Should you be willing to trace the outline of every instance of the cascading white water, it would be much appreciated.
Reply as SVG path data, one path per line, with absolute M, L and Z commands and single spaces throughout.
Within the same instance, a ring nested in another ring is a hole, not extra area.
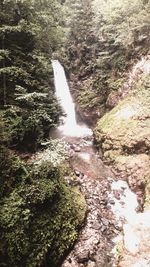
M 92 131 L 84 124 L 85 125 L 78 125 L 76 119 L 75 109 L 75 105 L 72 98 L 67 81 L 64 69 L 63 67 L 58 60 L 52 60 L 52 64 L 54 73 L 54 77 L 55 85 L 56 95 L 59 100 L 62 107 L 67 116 L 63 118 L 63 123 L 60 127 L 59 125 L 59 129 L 64 135 L 80 137 L 90 135 L 92 135 Z

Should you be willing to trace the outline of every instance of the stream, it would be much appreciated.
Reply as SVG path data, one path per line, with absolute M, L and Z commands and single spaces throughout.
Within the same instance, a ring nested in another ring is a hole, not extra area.
M 117 266 L 118 256 L 116 250 L 121 238 L 120 233 L 125 223 L 131 220 L 136 214 L 135 208 L 137 208 L 138 204 L 136 195 L 130 190 L 128 184 L 124 181 L 116 179 L 111 167 L 105 165 L 93 146 L 93 138 L 92 131 L 86 124 L 82 123 L 78 124 L 75 112 L 75 104 L 71 96 L 63 67 L 57 60 L 53 60 L 52 63 L 54 72 L 54 76 L 56 95 L 66 115 L 61 125 L 51 133 L 51 138 L 59 138 L 65 141 L 70 160 L 70 164 L 76 176 L 76 180 L 74 181 L 84 195 L 87 203 L 87 213 L 85 223 L 79 234 L 79 238 L 71 251 L 63 263 L 61 267 L 98 267 Z M 129 247 L 131 244 L 133 251 L 136 246 L 136 240 L 130 244 L 130 236 L 129 238 Z M 66 178 L 67 182 L 71 185 L 71 181 Z

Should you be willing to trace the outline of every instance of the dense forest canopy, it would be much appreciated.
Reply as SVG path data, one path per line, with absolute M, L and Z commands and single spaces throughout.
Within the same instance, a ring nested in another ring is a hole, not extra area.
M 1 1 L 0 44 L 0 68 L 0 98 L 2 110 L 2 116 L 9 112 L 9 116 L 6 115 L 10 123 L 12 136 L 10 138 L 10 143 L 12 142 L 21 147 L 26 143 L 26 139 L 30 139 L 33 144 L 32 150 L 40 138 L 46 136 L 50 128 L 58 122 L 60 113 L 60 109 L 54 95 L 54 89 L 52 79 L 52 72 L 51 61 L 52 53 L 59 47 L 62 34 L 61 25 L 61 15 L 59 15 L 60 9 L 60 4 L 56 1 Z
M 1 232 L 0 243 L 0 266 L 57 266 L 66 251 L 73 243 L 77 237 L 77 227 L 82 222 L 84 215 L 84 211 L 79 213 L 84 205 L 78 203 L 79 195 L 66 185 L 63 176 L 66 171 L 63 166 L 64 156 L 64 150 L 63 145 L 56 142 L 50 142 L 46 152 L 50 155 L 47 160 L 40 160 L 39 164 L 35 164 L 31 162 L 27 164 L 21 160 L 22 152 L 35 152 L 40 145 L 42 140 L 49 137 L 49 130 L 58 124 L 62 111 L 60 106 L 55 96 L 51 62 L 52 54 L 60 48 L 63 35 L 63 12 L 61 12 L 61 2 L 52 0 L 36 1 L 31 0 L 17 1 L 11 0 L 0 1 L 0 169 L 1 173 L 0 182 L 0 228 Z
M 97 1 L 75 1 L 66 1 L 66 6 L 70 9 L 68 22 L 69 28 L 66 45 L 65 56 L 67 55 L 65 63 L 71 75 L 71 80 L 73 83 L 73 87 L 77 89 L 75 93 L 76 99 L 83 112 L 92 114 L 94 108 L 95 112 L 92 121 L 94 121 L 96 117 L 101 116 L 106 112 L 107 108 L 110 108 L 108 98 L 110 94 L 118 90 L 123 84 L 129 70 L 137 59 L 143 55 L 147 55 L 149 49 L 150 16 L 149 18 L 150 2 L 148 1 L 138 1 L 136 0 L 131 2 L 127 0 L 123 1 L 112 0 L 104 1 L 103 0 Z

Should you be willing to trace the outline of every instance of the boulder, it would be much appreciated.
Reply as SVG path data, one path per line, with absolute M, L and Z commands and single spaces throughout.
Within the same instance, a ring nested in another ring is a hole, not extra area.
M 148 75 L 147 77 L 143 76 L 134 86 L 133 90 L 122 100 L 119 103 L 114 109 L 107 113 L 104 117 L 100 119 L 94 132 L 95 137 L 97 144 L 102 151 L 103 156 L 107 161 L 113 165 L 115 172 L 118 176 L 118 177 L 123 179 L 128 180 L 130 187 L 135 191 L 140 191 L 144 193 L 145 187 L 146 185 L 146 196 L 147 200 L 149 199 L 150 187 L 150 157 L 149 155 L 150 145 L 150 81 Z

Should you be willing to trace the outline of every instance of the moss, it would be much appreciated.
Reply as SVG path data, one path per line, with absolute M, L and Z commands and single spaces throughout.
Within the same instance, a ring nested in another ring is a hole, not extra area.
M 7 161 L 7 167 L 10 162 L 11 170 L 9 172 L 10 180 L 12 175 L 15 182 L 11 184 L 11 189 L 1 198 L 0 205 L 1 212 L 0 217 L 0 228 L 2 233 L 0 239 L 0 257 L 1 261 L 0 266 L 12 266 L 16 267 L 25 266 L 29 267 L 40 266 L 48 266 L 54 267 L 59 265 L 62 259 L 69 249 L 74 243 L 78 235 L 78 229 L 84 219 L 86 207 L 84 198 L 76 188 L 72 189 L 66 184 L 63 177 L 65 168 L 60 165 L 54 166 L 51 161 L 38 161 L 38 165 L 34 164 L 27 168 L 26 172 L 20 171 L 22 164 L 18 157 L 14 161 L 11 156 L 11 154 Z M 17 171 L 19 171 L 19 180 L 15 180 Z M 55 153 L 59 153 L 56 148 Z
M 19 98 L 24 100 L 24 99 L 29 101 L 28 105 L 21 102 L 19 106 L 13 106 L 0 110 L 0 118 L 3 122 L 5 126 L 4 129 L 4 140 L 6 144 L 10 148 L 14 148 L 20 151 L 27 151 L 34 152 L 41 145 L 41 141 L 49 137 L 49 132 L 51 128 L 56 126 L 59 121 L 59 117 L 62 113 L 60 108 L 55 100 L 48 95 L 43 93 L 44 94 L 31 93 Z M 30 108 L 30 97 L 32 101 L 31 102 L 32 104 Z M 57 107 L 60 111 L 58 113 Z M 26 96 L 31 95 L 29 98 Z M 42 99 L 45 98 L 45 101 Z
M 109 78 L 107 81 L 109 85 L 109 88 L 114 91 L 118 91 L 123 85 L 125 81 L 125 78 L 118 78 L 114 77 L 116 78 Z
M 86 89 L 88 88 L 83 88 L 79 93 L 77 100 L 77 101 L 84 110 L 92 110 L 90 109 L 95 108 L 99 105 L 100 101 L 100 97 L 96 94 L 97 93 L 91 90 Z
M 111 163 L 114 162 L 118 155 L 119 155 L 120 151 L 116 150 L 108 150 L 110 151 L 106 151 L 104 152 L 104 156 L 110 164 L 111 161 Z
M 5 147 L 0 147 L 0 168 L 1 172 L 0 179 L 0 198 L 5 197 L 10 194 L 15 187 L 16 186 L 29 177 L 29 174 L 25 166 L 15 154 L 9 150 L 4 148 Z
M 150 110 L 150 83 L 149 76 L 143 75 L 134 85 L 132 90 L 125 99 L 120 101 L 118 105 L 112 110 L 105 115 L 102 119 L 100 119 L 95 130 L 95 137 L 98 145 L 102 150 L 104 156 L 107 160 L 108 163 L 112 163 L 115 168 L 119 173 L 120 177 L 125 177 L 130 182 L 132 187 L 137 181 L 137 189 L 142 180 L 143 185 L 143 190 L 145 190 L 145 199 L 146 197 L 145 205 L 148 206 L 150 202 L 150 171 L 149 167 L 150 131 L 150 116 L 149 118 Z
M 86 202 L 84 196 L 82 195 L 77 187 L 74 187 L 72 190 L 74 195 L 74 199 L 75 207 L 77 204 L 78 208 L 78 218 L 79 222 L 83 222 L 84 218 L 85 218 L 86 208 Z
M 18 190 L 13 192 L 5 201 L 3 206 L 1 206 L 1 216 L 0 220 L 3 231 L 1 238 L 1 242 L 3 245 L 3 249 L 2 256 L 7 264 L 7 266 L 42 266 L 47 266 L 46 263 L 50 266 L 57 266 L 64 254 L 76 240 L 78 233 L 77 229 L 84 217 L 83 200 L 80 200 L 80 204 L 77 203 L 80 198 L 79 193 L 71 191 L 70 190 L 63 180 L 59 180 L 53 184 L 51 181 L 44 182 L 44 181 L 35 185 L 31 185 L 27 190 L 26 185 Z
M 100 119 L 95 130 L 95 134 L 96 138 L 103 148 L 104 152 L 110 150 L 115 149 L 121 150 L 121 153 L 129 152 L 133 152 L 140 149 L 140 144 L 144 143 L 145 150 L 149 149 L 150 145 L 149 138 L 149 131 L 150 121 L 149 117 L 150 107 L 150 98 L 149 93 L 146 86 L 148 82 L 145 82 L 149 79 L 144 77 L 141 81 L 137 82 L 134 86 L 134 90 L 123 100 L 111 111 L 105 115 L 102 119 Z

